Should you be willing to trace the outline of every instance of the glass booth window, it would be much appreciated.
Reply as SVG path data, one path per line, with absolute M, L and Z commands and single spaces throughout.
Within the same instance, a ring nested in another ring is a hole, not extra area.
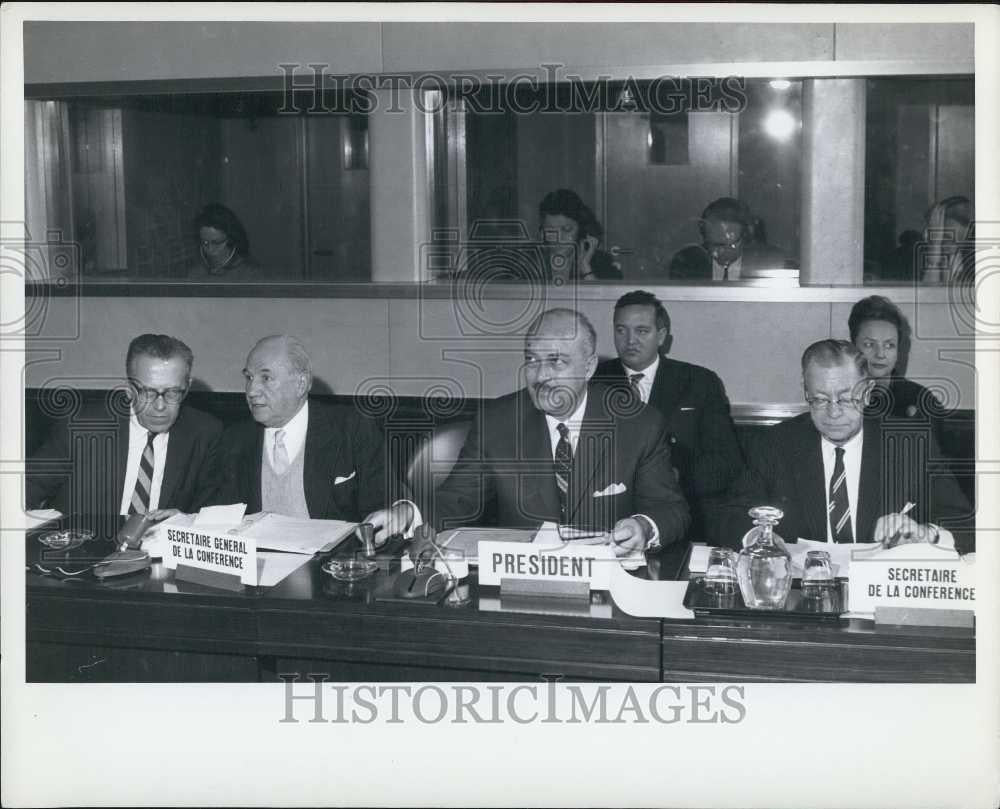
M 974 148 L 974 78 L 969 76 L 951 77 L 886 77 L 866 81 L 866 160 L 864 276 L 867 283 L 937 284 L 959 281 L 971 274 L 973 254 Z
M 536 277 L 548 282 L 567 280 L 650 283 L 732 281 L 780 277 L 798 283 L 801 152 L 801 80 L 729 78 L 719 79 L 662 79 L 650 81 L 485 85 L 470 91 L 430 91 L 426 98 L 431 118 L 432 206 L 434 242 L 443 252 L 425 264 L 426 277 L 439 280 L 486 267 L 493 280 L 524 281 Z
M 73 262 L 57 271 L 63 276 L 85 280 L 125 279 L 139 281 L 370 281 L 369 163 L 367 117 L 349 97 L 306 115 L 307 104 L 286 104 L 281 93 L 204 93 L 87 97 L 26 101 L 26 205 L 29 233 L 58 233 L 61 240 L 75 245 Z

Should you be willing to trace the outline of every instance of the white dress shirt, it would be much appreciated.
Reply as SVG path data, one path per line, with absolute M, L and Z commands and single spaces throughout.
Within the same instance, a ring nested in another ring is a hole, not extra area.
M 728 266 L 728 272 L 724 264 L 720 263 L 712 256 L 712 280 L 716 281 L 729 280 L 737 280 L 741 278 L 742 258 L 742 254 Z
M 148 430 L 140 424 L 133 410 L 130 417 L 128 451 L 124 485 L 119 514 L 127 517 L 136 484 L 141 458 L 145 449 L 148 437 Z M 148 510 L 152 511 L 158 509 L 169 439 L 169 431 L 157 434 L 153 441 L 154 462 Z
M 660 356 L 658 352 L 656 357 L 652 363 L 644 369 L 638 370 L 634 370 L 623 364 L 623 368 L 629 381 L 631 387 L 631 377 L 637 373 L 642 374 L 642 378 L 638 380 L 637 385 L 639 394 L 643 402 L 647 404 L 650 399 L 653 385 L 658 369 L 660 362 Z
M 855 542 L 864 542 L 871 541 L 871 537 L 861 538 L 857 536 L 857 516 L 863 440 L 863 428 L 857 434 L 842 445 L 844 450 L 843 460 L 846 476 L 847 493 L 850 512 L 852 535 Z M 830 493 L 830 485 L 835 463 L 835 449 L 837 445 L 821 436 L 821 448 L 824 471 L 824 490 L 826 507 L 826 541 L 833 543 L 833 538 L 829 519 Z
M 264 435 L 264 450 L 268 464 L 274 469 L 274 452 L 275 436 L 279 429 L 284 431 L 284 444 L 287 454 L 287 459 L 290 466 L 304 447 L 308 425 L 308 401 L 306 401 L 292 419 L 282 427 L 266 427 Z

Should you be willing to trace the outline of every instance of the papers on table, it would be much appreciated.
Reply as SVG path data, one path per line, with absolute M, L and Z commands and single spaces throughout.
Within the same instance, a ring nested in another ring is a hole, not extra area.
M 358 524 L 337 520 L 316 520 L 296 518 L 265 512 L 245 518 L 243 525 L 237 530 L 240 535 L 255 539 L 258 549 L 263 549 L 290 553 L 311 555 L 333 549 L 353 532 Z
M 39 526 L 51 521 L 60 519 L 63 515 L 58 510 L 52 509 L 41 509 L 37 510 L 31 510 L 24 512 L 23 525 L 16 527 L 22 527 L 26 530 L 31 530 Z M 15 526 L 7 526 L 12 528 Z
M 263 551 L 257 551 L 257 586 L 264 587 L 274 586 L 300 567 L 310 562 L 310 557 L 302 554 Z
M 193 527 L 196 515 L 179 513 L 151 527 L 141 538 L 141 549 L 147 552 L 151 559 L 162 558 L 167 547 L 167 529 L 172 528 L 188 529 Z
M 237 504 L 203 507 L 195 517 L 192 527 L 196 529 L 210 531 L 228 531 L 241 525 L 246 509 L 246 503 L 237 503 Z
M 463 527 L 440 533 L 437 538 L 437 543 L 440 547 L 449 551 L 449 556 L 464 557 L 470 564 L 478 564 L 478 546 L 480 541 L 497 541 L 526 543 L 531 542 L 535 534 L 533 530 L 517 529 Z
M 563 528 L 563 537 L 560 536 L 559 526 L 553 522 L 544 522 L 536 533 L 533 543 L 538 545 L 571 547 L 581 551 L 586 547 L 591 546 L 596 548 L 610 545 L 610 534 L 604 534 L 593 536 L 569 529 Z M 625 570 L 634 570 L 645 565 L 645 554 L 641 551 L 637 550 L 630 554 L 617 558 Z
M 237 520 L 237 527 L 226 526 L 225 520 L 246 507 L 239 503 L 238 508 L 227 506 L 229 512 L 205 509 L 209 514 L 207 518 L 199 519 L 199 515 L 187 514 L 177 514 L 151 528 L 143 538 L 142 548 L 150 553 L 151 558 L 161 558 L 166 545 L 166 533 L 169 528 L 194 529 L 203 529 L 211 533 L 229 532 L 255 539 L 258 549 L 310 556 L 318 552 L 332 549 L 351 534 L 357 524 L 334 520 L 314 520 L 295 518 L 264 512 Z
M 635 617 L 657 617 L 679 619 L 690 619 L 694 617 L 694 613 L 682 605 L 688 585 L 688 581 L 653 581 L 641 579 L 631 575 L 619 564 L 612 570 L 610 592 L 615 603 L 623 612 Z

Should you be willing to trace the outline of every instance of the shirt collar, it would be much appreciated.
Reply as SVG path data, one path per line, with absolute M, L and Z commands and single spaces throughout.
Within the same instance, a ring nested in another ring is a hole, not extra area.
M 639 373 L 643 374 L 643 381 L 652 380 L 656 375 L 660 362 L 660 355 L 658 351 L 655 358 L 651 364 L 645 368 L 640 370 L 635 370 L 622 363 L 624 369 L 628 378 L 630 378 L 635 374 Z
M 140 435 L 145 438 L 150 430 L 140 423 L 134 410 L 130 406 L 130 412 L 129 427 L 130 435 Z M 157 439 L 161 438 L 169 434 L 169 429 L 168 431 L 157 433 Z
M 841 446 L 848 452 L 852 452 L 859 449 L 862 446 L 864 429 L 862 424 L 862 428 L 850 439 L 842 444 L 837 444 L 831 441 L 827 437 L 821 435 L 821 443 L 825 450 L 832 456 L 836 447 Z
M 545 413 L 545 416 L 550 432 L 556 430 L 558 424 L 562 423 L 566 424 L 571 431 L 578 430 L 582 422 L 586 407 L 588 396 L 588 392 L 586 388 L 578 406 L 573 413 L 566 417 L 560 419 Z
M 266 437 L 270 438 L 279 430 L 283 430 L 286 443 L 291 440 L 294 440 L 300 437 L 304 438 L 307 429 L 308 421 L 308 398 L 296 414 L 282 427 L 269 427 L 265 428 L 265 433 Z

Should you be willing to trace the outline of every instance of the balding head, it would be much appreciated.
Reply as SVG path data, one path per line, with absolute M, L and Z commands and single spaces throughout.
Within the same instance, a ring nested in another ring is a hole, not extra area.
M 297 338 L 287 335 L 271 335 L 258 341 L 249 353 L 244 370 L 246 396 L 253 418 L 268 427 L 282 427 L 299 411 L 306 400 L 312 384 L 311 360 L 304 346 Z
M 557 418 L 565 418 L 575 411 L 597 366 L 596 345 L 596 331 L 586 317 L 572 309 L 552 309 L 540 314 L 529 327 L 525 343 L 525 374 L 529 395 L 538 409 Z

